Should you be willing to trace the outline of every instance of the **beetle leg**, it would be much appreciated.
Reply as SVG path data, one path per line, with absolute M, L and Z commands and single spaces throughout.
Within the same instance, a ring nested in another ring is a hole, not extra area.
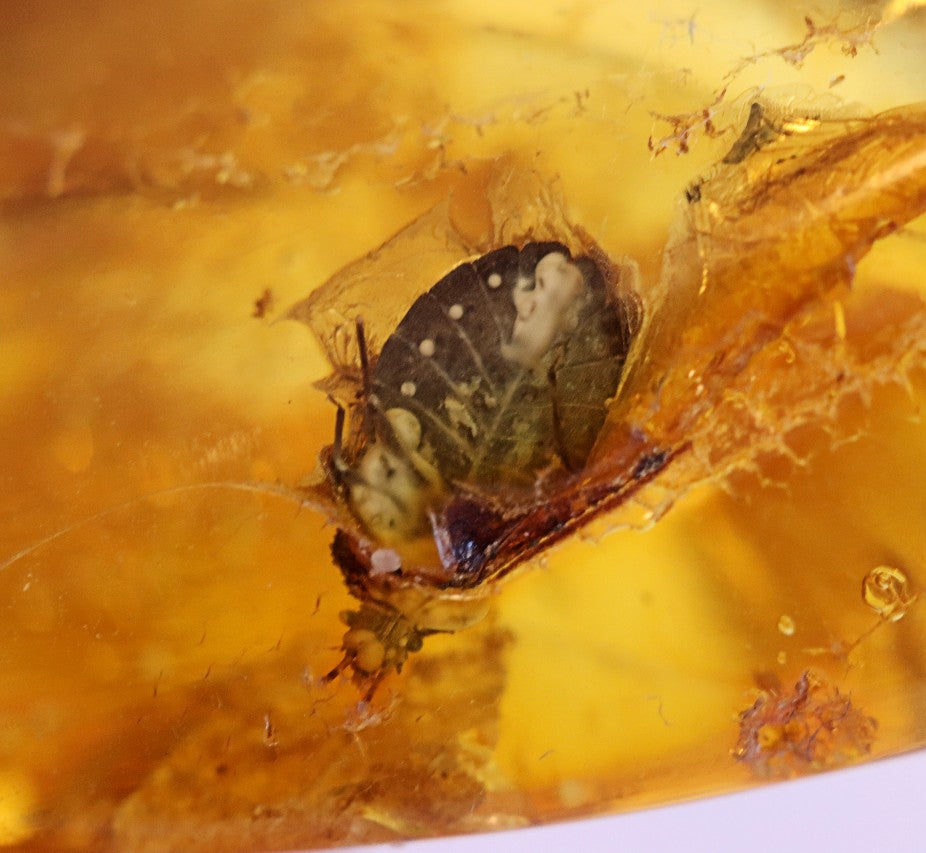
M 363 429 L 368 441 L 374 440 L 376 436 L 376 429 L 378 409 L 376 405 L 372 389 L 372 381 L 368 348 L 364 322 L 362 316 L 356 316 L 355 321 L 355 329 L 361 372 L 361 396 L 363 408 Z
M 329 397 L 332 403 L 337 407 L 333 440 L 325 467 L 329 478 L 336 487 L 343 487 L 348 485 L 350 467 L 343 457 L 343 437 L 346 415 L 344 408 Z
M 331 682 L 341 674 L 350 664 L 350 657 L 346 652 L 337 665 L 333 668 L 320 679 L 322 684 L 327 684 Z
M 381 669 L 368 679 L 365 679 L 368 683 L 363 696 L 363 701 L 367 703 L 371 702 L 375 693 L 385 676 L 385 671 Z

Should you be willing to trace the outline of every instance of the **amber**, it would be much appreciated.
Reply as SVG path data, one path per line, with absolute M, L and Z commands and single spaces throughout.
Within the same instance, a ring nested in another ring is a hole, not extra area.
M 17 850 L 273 850 L 495 829 L 689 798 L 922 747 L 926 629 L 922 608 L 926 450 L 922 424 L 926 246 L 922 3 L 640 4 L 538 3 L 155 3 L 3 4 L 0 40 L 0 391 L 1 395 L 0 843 Z M 488 589 L 489 615 L 466 630 L 430 636 L 367 702 L 350 679 L 321 680 L 341 657 L 341 611 L 357 607 L 330 556 L 331 516 L 299 499 L 334 428 L 334 407 L 313 385 L 353 354 L 285 316 L 326 281 L 337 281 L 414 221 L 426 226 L 417 238 L 388 243 L 392 275 L 367 315 L 380 342 L 413 298 L 468 254 L 542 228 L 579 228 L 613 257 L 637 261 L 647 321 L 624 386 L 611 411 L 596 465 L 612 466 L 629 434 L 682 442 L 687 451 L 638 496 Z M 756 135 L 743 134 L 754 102 L 764 104 Z M 808 727 L 831 733 L 807 751 Z

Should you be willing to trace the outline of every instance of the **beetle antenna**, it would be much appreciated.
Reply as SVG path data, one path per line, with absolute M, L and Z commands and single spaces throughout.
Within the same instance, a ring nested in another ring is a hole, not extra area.
M 371 383 L 369 357 L 364 322 L 361 316 L 355 317 L 355 324 L 357 344 L 360 362 L 361 373 L 362 391 L 365 399 L 368 399 L 371 393 Z
M 362 316 L 356 316 L 355 321 L 356 336 L 361 372 L 361 391 L 364 408 L 364 431 L 368 439 L 375 439 L 375 421 L 373 415 L 377 411 L 372 391 L 372 384 L 369 355 L 364 322 Z
M 338 462 L 343 462 L 342 452 L 343 446 L 343 434 L 346 416 L 344 408 L 329 397 L 337 407 L 333 441 L 332 448 L 332 457 Z

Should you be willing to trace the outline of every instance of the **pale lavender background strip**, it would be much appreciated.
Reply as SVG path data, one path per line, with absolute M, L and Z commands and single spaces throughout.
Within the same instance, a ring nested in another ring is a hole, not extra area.
M 922 820 L 926 787 L 926 751 L 922 751 L 841 771 L 679 805 L 614 816 L 491 834 L 340 849 L 340 853 L 547 853 L 644 853 L 824 853 L 835 851 L 842 853 L 926 853 L 926 832 Z

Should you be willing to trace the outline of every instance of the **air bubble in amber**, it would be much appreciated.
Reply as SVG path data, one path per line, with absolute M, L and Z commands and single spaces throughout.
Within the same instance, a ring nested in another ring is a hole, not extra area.
M 906 574 L 898 568 L 887 566 L 878 566 L 867 574 L 863 582 L 862 592 L 865 603 L 883 619 L 893 622 L 902 619 L 918 597 L 912 590 Z

